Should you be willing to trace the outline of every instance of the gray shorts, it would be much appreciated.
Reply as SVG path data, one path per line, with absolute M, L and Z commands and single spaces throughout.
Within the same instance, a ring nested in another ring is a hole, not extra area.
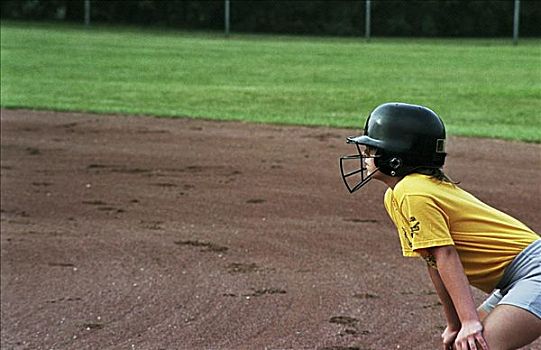
M 506 269 L 502 278 L 494 291 L 485 301 L 481 306 L 481 309 L 488 313 L 493 310 L 496 306 L 501 304 L 512 305 L 526 310 L 532 313 L 541 319 L 541 239 L 534 242 L 527 247 L 520 253 L 516 257 Z

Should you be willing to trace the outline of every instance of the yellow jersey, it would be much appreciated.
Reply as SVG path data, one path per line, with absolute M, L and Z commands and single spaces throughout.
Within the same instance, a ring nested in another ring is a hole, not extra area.
M 389 188 L 385 194 L 385 208 L 398 230 L 403 256 L 419 256 L 418 249 L 449 245 L 455 246 L 470 284 L 488 293 L 492 291 L 503 275 L 506 266 L 527 246 L 540 238 L 535 232 L 516 219 L 486 204 L 454 184 L 434 179 L 429 176 L 418 174 L 410 174 L 397 183 L 394 189 Z

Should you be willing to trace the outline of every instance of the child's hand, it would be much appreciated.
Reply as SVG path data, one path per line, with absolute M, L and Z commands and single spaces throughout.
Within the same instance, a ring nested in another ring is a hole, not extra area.
M 453 327 L 447 326 L 441 336 L 442 338 L 443 346 L 443 350 L 447 350 L 452 349 L 452 346 L 460 330 Z
M 468 321 L 463 323 L 460 331 L 456 337 L 455 342 L 455 348 L 458 350 L 489 350 L 488 345 L 483 335 L 483 325 L 478 321 Z

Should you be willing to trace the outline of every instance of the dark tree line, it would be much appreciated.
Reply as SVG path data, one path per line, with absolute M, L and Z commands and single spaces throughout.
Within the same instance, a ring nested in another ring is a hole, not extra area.
M 377 36 L 474 37 L 509 37 L 512 33 L 514 0 L 372 0 L 371 23 L 371 34 Z M 236 32 L 257 32 L 291 34 L 363 36 L 365 28 L 365 0 L 230 0 L 231 18 L 231 31 Z M 91 23 L 125 24 L 203 30 L 224 30 L 224 0 L 91 0 Z M 64 21 L 82 23 L 84 19 L 84 0 L 26 0 L 10 1 L 2 0 L 0 4 L 1 19 Z M 541 0 L 521 0 L 520 36 L 541 36 Z

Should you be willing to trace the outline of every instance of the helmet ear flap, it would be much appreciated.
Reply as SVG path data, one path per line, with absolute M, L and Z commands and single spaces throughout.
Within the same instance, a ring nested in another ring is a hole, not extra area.
M 397 172 L 397 170 L 401 167 L 403 162 L 401 158 L 397 157 L 394 157 L 390 159 L 388 163 L 390 168 L 393 169 L 390 171 L 390 175 L 392 176 L 396 176 Z
M 402 158 L 396 155 L 386 155 L 382 152 L 380 157 L 375 158 L 375 164 L 383 173 L 394 177 L 395 176 L 402 175 L 404 166 L 404 162 Z
M 396 170 L 397 169 L 402 165 L 402 161 L 401 159 L 397 157 L 394 157 L 389 160 L 389 165 L 391 168 Z

